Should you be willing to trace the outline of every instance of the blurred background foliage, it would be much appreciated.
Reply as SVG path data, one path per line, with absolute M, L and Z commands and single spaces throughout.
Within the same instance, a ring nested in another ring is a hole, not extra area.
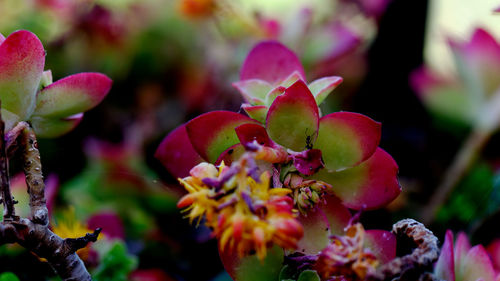
M 457 77 L 447 39 L 468 40 L 476 27 L 481 27 L 500 39 L 500 15 L 492 14 L 497 1 L 438 0 L 420 1 L 390 0 L 317 0 L 311 1 L 261 0 L 0 0 L 0 32 L 5 36 L 18 29 L 27 29 L 38 35 L 47 50 L 46 68 L 51 69 L 55 80 L 73 73 L 88 71 L 103 72 L 114 80 L 113 88 L 102 104 L 90 111 L 74 131 L 57 139 L 39 141 L 54 232 L 76 237 L 96 227 L 104 227 L 102 239 L 79 252 L 96 280 L 229 280 L 220 263 L 215 242 L 203 226 L 193 229 L 176 208 L 176 201 L 182 194 L 175 181 L 153 157 L 154 151 L 163 137 L 176 126 L 203 112 L 216 109 L 238 110 L 242 101 L 230 84 L 238 79 L 240 66 L 249 49 L 260 40 L 273 39 L 281 41 L 297 53 L 305 67 L 308 81 L 327 75 L 343 76 L 344 82 L 324 104 L 324 112 L 345 110 L 363 113 L 383 123 L 381 147 L 388 151 L 399 164 L 403 194 L 386 209 L 364 213 L 362 219 L 366 228 L 388 228 L 398 219 L 406 217 L 420 218 L 464 140 L 474 130 L 472 126 L 427 108 L 410 83 L 412 73 L 424 65 L 442 76 Z M 468 230 L 474 241 L 486 244 L 500 235 L 494 223 L 500 216 L 499 137 L 494 129 L 445 203 L 440 207 L 431 229 L 441 238 L 446 228 Z M 42 260 L 18 246 L 0 246 L 0 271 L 10 271 L 18 275 L 2 274 L 0 280 L 57 280 L 54 271 Z M 14 178 L 12 183 L 19 210 L 28 208 L 22 179 Z M 443 104 L 453 105 L 457 100 L 443 96 Z M 19 172 L 20 163 L 12 163 L 12 174 Z

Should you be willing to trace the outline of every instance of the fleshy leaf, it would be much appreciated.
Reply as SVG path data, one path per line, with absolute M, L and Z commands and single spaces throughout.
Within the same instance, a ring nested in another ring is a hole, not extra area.
M 274 101 L 276 98 L 277 97 L 281 95 L 285 92 L 286 88 L 282 86 L 278 86 L 272 90 L 266 95 L 265 104 L 267 106 L 271 106 Z
M 284 257 L 284 252 L 280 247 L 275 245 L 275 246 L 268 250 L 267 254 L 264 260 L 260 261 L 256 255 L 247 256 L 242 258 L 239 258 L 236 253 L 230 252 L 219 252 L 224 267 L 233 280 L 237 281 L 274 280 L 278 280 Z
M 447 230 L 445 235 L 445 239 L 443 244 L 439 258 L 436 264 L 434 272 L 436 276 L 440 279 L 445 280 L 455 280 L 455 268 L 453 242 L 453 235 L 451 231 Z
M 498 88 L 500 84 L 497 78 L 500 73 L 500 45 L 496 42 L 495 38 L 483 29 L 480 28 L 475 30 L 469 42 L 461 43 L 450 40 L 450 46 L 454 54 L 455 61 L 461 77 L 468 87 L 469 91 L 480 91 L 472 94 L 478 94 L 484 97 L 492 95 Z
M 42 76 L 40 83 L 40 89 L 42 89 L 53 83 L 53 78 L 51 70 L 45 70 L 47 71 L 43 71 Z
M 319 128 L 318 137 L 313 147 L 321 150 L 326 168 L 332 171 L 337 171 L 352 167 L 366 160 L 374 153 L 378 146 L 381 135 L 381 124 L 361 114 L 348 112 L 336 112 L 327 115 L 321 118 Z
M 287 77 L 282 81 L 278 84 L 282 87 L 288 88 L 289 87 L 292 85 L 297 81 L 304 78 L 303 77 L 298 71 L 297 71 L 295 71 Z
M 456 274 L 457 276 L 459 268 L 463 267 L 463 261 L 464 261 L 467 254 L 471 247 L 471 246 L 465 233 L 463 232 L 459 232 L 455 243 L 454 252 L 455 276 Z
M 277 97 L 272 104 L 268 112 L 266 122 L 266 128 L 271 139 L 277 143 L 287 148 L 297 151 L 301 151 L 312 144 L 316 138 L 319 120 L 319 115 L 318 108 L 315 101 L 306 84 L 301 79 L 285 90 L 285 93 Z
M 298 281 L 320 281 L 320 278 L 317 272 L 313 270 L 304 270 L 299 276 L 297 280 Z
M 362 209 L 376 209 L 384 206 L 396 198 L 400 194 L 401 190 L 397 177 L 398 167 L 395 161 L 388 153 L 378 147 L 374 154 L 366 161 L 355 167 L 338 172 L 328 172 L 325 168 L 312 177 L 321 180 L 332 185 L 334 194 L 340 198 L 346 207 L 357 210 Z
M 224 161 L 225 165 L 229 165 L 240 158 L 243 154 L 245 152 L 245 148 L 244 147 L 241 143 L 238 143 L 230 147 L 220 154 L 219 158 L 215 161 L 216 166 L 217 165 Z
M 365 235 L 365 247 L 368 247 L 381 263 L 384 264 L 392 260 L 396 257 L 396 236 L 389 231 L 381 230 L 366 230 Z
M 64 78 L 51 84 L 39 92 L 37 99 L 37 104 L 34 115 L 38 116 L 55 118 L 56 117 L 66 117 L 78 113 L 88 111 L 100 103 L 110 90 L 112 82 L 107 76 L 99 73 L 78 73 Z
M 268 111 L 268 107 L 264 105 L 259 105 L 253 106 L 249 104 L 244 104 L 240 107 L 253 119 L 254 119 L 263 124 L 265 123 L 266 117 Z
M 276 41 L 265 41 L 256 45 L 249 53 L 243 64 L 240 75 L 240 80 L 255 79 L 261 79 L 273 84 L 281 81 L 287 78 L 292 73 L 296 71 L 300 74 L 302 79 L 305 80 L 305 75 L 304 70 L 297 56 L 290 50 L 282 44 Z
M 349 210 L 344 206 L 342 204 L 339 199 L 333 196 L 328 196 L 325 198 L 325 203 L 321 203 L 316 211 L 308 211 L 307 216 L 301 215 L 298 218 L 304 229 L 304 235 L 298 244 L 298 250 L 306 254 L 316 254 L 325 248 L 330 241 L 329 237 L 332 235 L 343 235 L 345 227 L 349 224 L 351 217 Z
M 5 39 L 5 40 L 0 46 L 0 93 L 1 107 L 19 116 L 21 120 L 27 120 L 35 108 L 35 100 L 45 61 L 45 52 L 42 44 L 38 38 L 32 33 L 28 31 L 22 30 L 13 33 Z
M 272 90 L 272 86 L 267 82 L 263 80 L 257 79 L 250 79 L 236 82 L 232 84 L 242 95 L 246 101 L 252 105 L 263 105 L 267 94 L 269 92 Z
M 5 132 L 7 132 L 15 126 L 20 120 L 19 116 L 7 110 L 2 108 L 1 111 L 1 115 L 3 122 L 4 120 L 5 128 Z
M 477 245 L 470 249 L 461 264 L 461 267 L 456 269 L 460 270 L 458 275 L 457 273 L 457 280 L 470 280 L 495 281 L 495 272 L 492 264 L 490 258 L 485 250 L 482 245 Z
M 52 118 L 48 118 L 33 116 L 30 122 L 36 133 L 37 137 L 48 138 L 53 138 L 58 137 L 67 133 L 75 128 L 81 121 L 83 117 L 83 113 L 79 113 L 62 119 Z
M 234 129 L 240 141 L 244 145 L 257 141 L 258 144 L 268 146 L 272 145 L 272 141 L 269 137 L 264 127 L 258 124 L 254 124 L 250 123 L 251 124 L 244 124 L 239 126 Z
M 327 246 L 330 240 L 330 225 L 325 213 L 319 208 L 316 210 L 308 211 L 307 216 L 300 214 L 298 220 L 302 225 L 304 230 L 304 234 L 303 238 L 299 241 L 297 251 L 302 253 L 311 255 L 319 253 L 321 250 Z
M 218 159 L 221 153 L 231 146 L 239 143 L 235 130 L 236 127 L 243 124 L 258 122 L 240 114 L 228 111 L 213 111 L 201 115 L 193 119 L 186 124 L 187 133 L 195 150 L 203 158 L 213 163 Z
M 175 178 L 182 178 L 188 176 L 191 168 L 204 161 L 194 149 L 189 139 L 185 125 L 182 125 L 169 133 L 163 140 L 155 152 L 155 156 Z
M 498 239 L 496 239 L 488 245 L 487 250 L 491 257 L 494 267 L 499 271 L 500 271 L 500 239 L 496 238 Z
M 308 86 L 312 93 L 315 99 L 318 106 L 322 103 L 327 96 L 344 80 L 340 77 L 336 76 L 330 76 L 328 77 L 324 77 L 316 80 L 310 83 Z
M 2 44 L 5 39 L 5 38 L 0 32 L 0 44 Z

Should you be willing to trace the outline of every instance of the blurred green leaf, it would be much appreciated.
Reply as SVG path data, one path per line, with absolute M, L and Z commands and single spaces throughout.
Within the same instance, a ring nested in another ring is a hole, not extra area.
M 319 275 L 318 275 L 316 271 L 312 270 L 304 270 L 299 276 L 299 277 L 297 281 L 320 281 Z
M 19 281 L 19 278 L 13 273 L 9 272 L 5 272 L 0 275 L 0 281 Z
M 283 249 L 277 246 L 275 246 L 269 250 L 264 260 L 259 260 L 256 255 L 249 256 L 242 259 L 239 265 L 236 270 L 236 279 L 239 281 L 253 281 L 257 280 L 262 281 L 274 281 L 278 280 L 283 263 L 284 257 Z
M 116 241 L 108 246 L 104 245 L 98 249 L 101 258 L 99 266 L 94 270 L 93 275 L 94 280 L 99 281 L 124 281 L 128 280 L 128 276 L 137 266 L 138 261 L 136 257 L 128 254 L 126 247 L 123 242 Z

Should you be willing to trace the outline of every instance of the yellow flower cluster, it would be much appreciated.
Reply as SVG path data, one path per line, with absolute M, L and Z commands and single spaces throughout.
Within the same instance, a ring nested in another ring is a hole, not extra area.
M 255 252 L 261 260 L 266 256 L 267 248 L 274 243 L 284 248 L 295 249 L 303 234 L 303 227 L 296 219 L 296 213 L 293 209 L 293 201 L 288 195 L 291 191 L 285 188 L 271 188 L 269 172 L 260 172 L 254 161 L 253 154 L 248 153 L 229 167 L 222 163 L 217 169 L 214 165 L 207 163 L 201 163 L 192 169 L 189 177 L 179 180 L 189 193 L 179 200 L 178 207 L 186 208 L 187 216 L 191 222 L 198 218 L 198 224 L 204 215 L 206 225 L 212 229 L 215 236 L 219 241 L 219 247 L 221 251 L 236 251 L 240 257 Z

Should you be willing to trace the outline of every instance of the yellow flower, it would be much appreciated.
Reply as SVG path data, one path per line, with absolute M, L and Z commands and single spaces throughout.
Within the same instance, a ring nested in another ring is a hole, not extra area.
M 238 161 L 227 167 L 222 163 L 218 169 L 213 165 L 208 163 L 202 163 L 192 169 L 188 178 L 178 179 L 189 193 L 179 200 L 178 207 L 185 209 L 191 222 L 204 216 L 206 224 L 212 229 L 215 237 L 219 239 L 219 247 L 221 251 L 236 251 L 240 257 L 255 251 L 258 257 L 262 259 L 266 256 L 267 248 L 274 243 L 284 248 L 295 249 L 303 234 L 302 226 L 296 219 L 296 213 L 293 209 L 293 201 L 288 195 L 292 190 L 284 188 L 271 188 L 269 172 L 265 171 L 259 173 L 252 153 L 247 153 Z

